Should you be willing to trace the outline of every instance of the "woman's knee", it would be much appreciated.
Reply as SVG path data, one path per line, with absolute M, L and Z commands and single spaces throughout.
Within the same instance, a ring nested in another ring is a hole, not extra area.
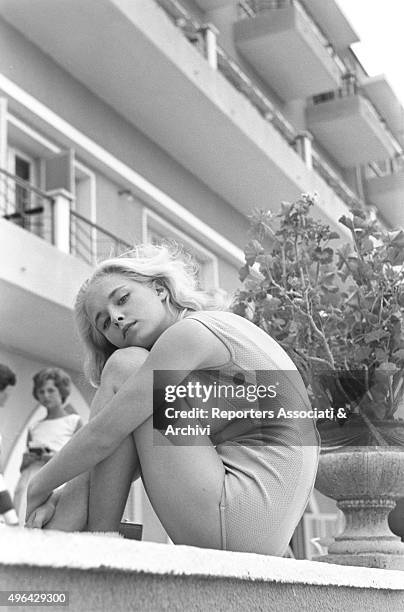
M 110 356 L 105 365 L 102 375 L 102 382 L 111 382 L 115 385 L 120 385 L 124 382 L 141 367 L 148 357 L 149 353 L 146 349 L 139 347 L 128 347 L 126 348 L 118 349 Z

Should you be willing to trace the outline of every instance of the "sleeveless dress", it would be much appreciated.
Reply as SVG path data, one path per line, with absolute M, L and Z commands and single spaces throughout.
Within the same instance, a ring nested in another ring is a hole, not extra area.
M 231 357 L 227 363 L 213 370 L 202 370 L 192 375 L 204 384 L 223 383 L 229 390 L 232 386 L 240 391 L 240 384 L 253 390 L 259 386 L 276 388 L 276 397 L 248 401 L 243 397 L 222 397 L 211 400 L 215 406 L 228 411 L 249 408 L 272 410 L 274 418 L 211 419 L 211 440 L 223 463 L 225 475 L 220 506 L 220 515 L 222 535 L 222 549 L 274 555 L 284 555 L 294 530 L 303 514 L 314 485 L 319 458 L 320 440 L 313 418 L 289 418 L 283 414 L 289 410 L 307 411 L 311 409 L 305 386 L 295 365 L 278 343 L 262 330 L 247 320 L 233 313 L 218 311 L 197 311 L 186 316 L 201 323 L 219 338 L 228 349 Z M 210 421 L 203 419 L 203 427 Z

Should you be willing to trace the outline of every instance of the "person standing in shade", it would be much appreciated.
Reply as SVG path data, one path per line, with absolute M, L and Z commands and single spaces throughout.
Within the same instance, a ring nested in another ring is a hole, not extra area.
M 27 487 L 30 480 L 71 438 L 82 425 L 81 418 L 66 401 L 70 394 L 71 388 L 71 380 L 68 374 L 59 368 L 52 367 L 41 370 L 33 376 L 33 396 L 47 411 L 46 418 L 29 427 L 27 439 L 27 449 L 23 456 L 22 464 L 20 468 L 21 474 L 16 490 L 14 500 L 21 523 L 25 521 Z
M 0 435 L 0 517 L 2 517 L 5 523 L 11 525 L 18 525 L 18 518 L 3 475 L 2 450 L 2 446 L 1 433 Z M 0 364 L 0 409 L 5 406 L 7 401 L 10 387 L 16 385 L 16 377 L 13 371 L 6 365 Z

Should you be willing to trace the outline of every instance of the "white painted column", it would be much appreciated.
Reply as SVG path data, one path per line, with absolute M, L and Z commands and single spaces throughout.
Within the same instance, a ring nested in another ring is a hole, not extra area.
M 213 69 L 217 70 L 217 40 L 218 30 L 212 23 L 207 23 L 202 26 L 201 30 L 203 34 L 205 43 L 205 47 L 206 57 L 209 64 Z
M 73 195 L 65 189 L 58 189 L 47 192 L 47 195 L 53 199 L 53 233 L 54 245 L 63 252 L 69 254 L 70 252 L 70 211 Z
M 313 137 L 310 132 L 306 131 L 302 131 L 295 139 L 297 152 L 304 161 L 306 165 L 309 169 L 313 169 L 312 154 L 312 143 Z

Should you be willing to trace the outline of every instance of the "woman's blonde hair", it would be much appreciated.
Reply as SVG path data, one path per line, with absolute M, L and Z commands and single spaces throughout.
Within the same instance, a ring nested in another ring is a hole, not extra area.
M 106 260 L 98 264 L 92 276 L 83 284 L 78 293 L 75 305 L 75 312 L 77 328 L 85 349 L 85 372 L 93 386 L 99 386 L 102 370 L 107 360 L 116 349 L 96 328 L 89 318 L 86 307 L 87 294 L 89 289 L 95 281 L 110 274 L 120 274 L 140 283 L 151 284 L 156 281 L 168 291 L 166 304 L 170 311 L 178 314 L 178 319 L 184 317 L 188 311 L 207 310 L 226 310 L 230 303 L 223 291 L 206 291 L 199 288 L 198 283 L 198 266 L 189 254 L 184 252 L 178 244 L 168 242 L 159 245 L 147 244 L 142 244 L 118 257 Z

